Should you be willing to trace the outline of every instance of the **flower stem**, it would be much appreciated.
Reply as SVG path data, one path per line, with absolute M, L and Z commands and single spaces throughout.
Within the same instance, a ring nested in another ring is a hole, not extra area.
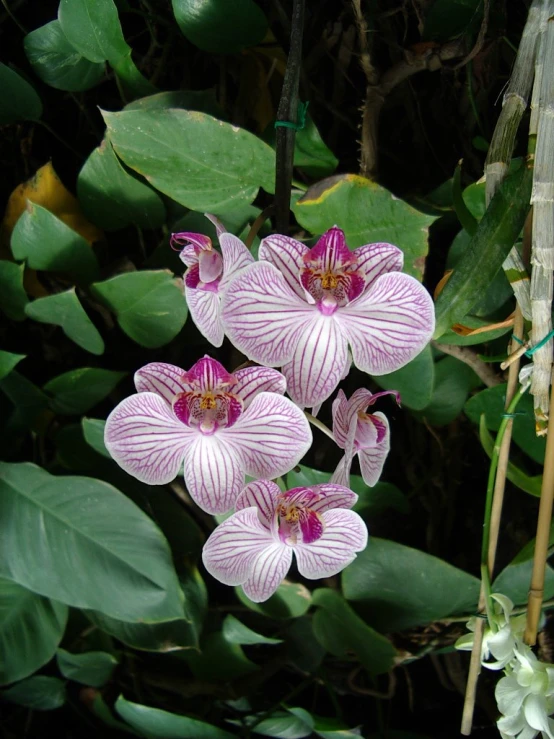
M 305 412 L 306 417 L 311 424 L 320 430 L 325 434 L 331 439 L 335 441 L 332 431 L 324 424 L 318 419 L 308 412 L 306 410 Z

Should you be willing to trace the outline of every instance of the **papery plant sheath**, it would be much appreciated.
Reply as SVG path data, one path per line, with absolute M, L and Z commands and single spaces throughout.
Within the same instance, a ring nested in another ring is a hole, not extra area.
M 284 376 L 276 370 L 263 367 L 248 367 L 229 374 L 220 363 L 206 356 L 195 364 L 188 372 L 171 364 L 151 363 L 135 373 L 136 394 L 124 399 L 108 417 L 105 429 L 105 445 L 120 466 L 141 481 L 150 484 L 166 484 L 175 478 L 184 462 L 185 483 L 192 498 L 205 511 L 212 514 L 229 512 L 244 485 L 246 474 L 252 477 L 277 477 L 289 471 L 298 463 L 311 445 L 312 434 L 304 413 L 289 399 L 282 397 L 286 387 Z

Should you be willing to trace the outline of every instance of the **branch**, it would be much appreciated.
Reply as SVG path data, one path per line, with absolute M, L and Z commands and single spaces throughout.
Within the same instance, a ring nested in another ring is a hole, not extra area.
M 491 365 L 483 362 L 475 352 L 467 347 L 440 343 L 433 341 L 432 344 L 435 348 L 469 365 L 488 388 L 503 383 L 503 379 L 496 373 Z

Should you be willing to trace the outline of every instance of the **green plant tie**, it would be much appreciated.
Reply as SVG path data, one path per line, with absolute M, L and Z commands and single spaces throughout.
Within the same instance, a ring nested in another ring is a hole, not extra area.
M 297 122 L 285 121 L 275 121 L 274 126 L 275 128 L 280 127 L 284 127 L 293 129 L 297 131 L 304 129 L 306 124 L 307 110 L 310 101 L 304 103 L 299 101 L 298 108 L 298 118 Z
M 525 351 L 525 356 L 532 357 L 534 353 L 545 345 L 554 335 L 554 329 L 545 336 L 545 337 L 532 347 Z M 524 344 L 524 341 L 518 337 L 512 334 L 512 338 L 518 343 L 522 345 Z

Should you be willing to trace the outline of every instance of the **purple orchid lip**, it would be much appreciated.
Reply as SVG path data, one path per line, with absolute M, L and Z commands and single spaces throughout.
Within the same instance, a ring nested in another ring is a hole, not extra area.
M 273 481 L 261 479 L 247 485 L 237 499 L 236 512 L 217 527 L 207 540 L 203 550 L 203 561 L 209 573 L 224 584 L 241 586 L 248 597 L 255 602 L 265 601 L 273 594 L 288 572 L 294 552 L 300 574 L 309 579 L 318 579 L 332 576 L 344 569 L 367 544 L 367 529 L 361 518 L 350 510 L 358 496 L 346 487 L 332 484 L 325 484 L 293 489 L 283 494 Z

